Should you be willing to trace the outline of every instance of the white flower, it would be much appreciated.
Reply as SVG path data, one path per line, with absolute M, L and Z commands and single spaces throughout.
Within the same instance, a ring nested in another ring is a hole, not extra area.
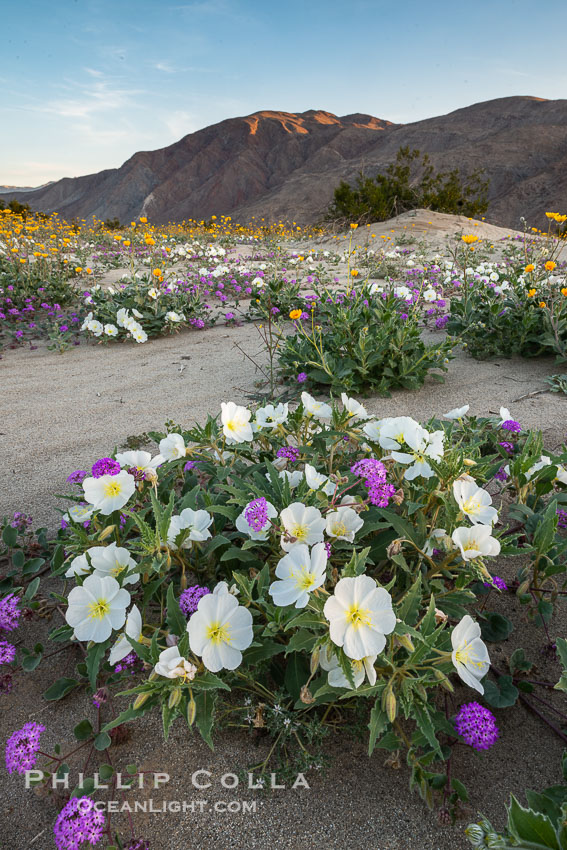
M 268 519 L 261 529 L 255 530 L 249 526 L 245 515 L 250 503 L 247 504 L 242 512 L 236 519 L 235 524 L 238 531 L 249 536 L 253 540 L 267 540 L 271 525 L 269 520 L 274 518 L 279 514 L 274 505 L 266 500 L 266 511 Z
M 304 471 L 306 482 L 311 490 L 318 490 L 322 489 L 327 495 L 332 496 L 334 493 L 336 488 L 334 484 L 329 480 L 328 476 L 318 473 L 314 466 L 306 463 Z
M 341 506 L 335 511 L 331 512 L 326 515 L 326 532 L 329 536 L 353 542 L 356 532 L 363 526 L 364 522 L 357 512 L 348 506 Z
M 85 318 L 81 326 L 81 330 L 85 330 L 86 329 L 93 318 L 93 313 L 89 312 L 87 316 Z M 91 297 L 89 302 L 86 298 L 87 303 L 92 303 L 92 299 Z
M 295 502 L 281 511 L 280 518 L 285 532 L 282 536 L 281 543 L 282 549 L 287 552 L 297 543 L 312 545 L 323 541 L 323 534 L 325 527 L 325 521 L 318 509 L 314 507 L 308 507 L 299 502 Z
M 166 319 L 173 323 L 178 323 L 185 320 L 184 314 L 180 314 L 174 311 L 170 311 L 166 313 Z
M 221 405 L 221 420 L 223 427 L 223 434 L 230 443 L 241 443 L 247 441 L 252 441 L 253 437 L 252 428 L 250 422 L 251 412 L 242 406 L 238 406 L 233 402 L 223 403 Z
M 491 507 L 492 503 L 492 499 L 489 493 L 477 485 L 475 481 L 456 479 L 453 484 L 453 494 L 461 512 L 467 516 L 473 524 L 493 525 L 498 519 L 498 514 L 495 508 Z
M 275 428 L 286 421 L 288 417 L 288 403 L 280 403 L 275 407 L 271 404 L 266 405 L 265 407 L 261 408 L 256 411 L 256 425 L 260 428 Z
M 444 418 L 455 420 L 463 418 L 466 415 L 470 408 L 470 405 L 467 404 L 459 408 L 452 409 L 447 413 L 443 414 Z
M 500 542 L 491 536 L 492 527 L 485 525 L 476 525 L 471 528 L 464 527 L 460 527 L 455 530 L 452 535 L 452 539 L 455 545 L 460 549 L 462 556 L 465 561 L 469 561 L 484 556 L 497 556 L 500 552 Z
M 453 649 L 452 656 L 452 661 L 461 679 L 468 685 L 483 695 L 484 689 L 480 681 L 488 672 L 490 665 L 490 660 L 487 648 L 480 638 L 481 631 L 480 627 L 469 615 L 465 615 L 461 621 L 453 630 L 451 634 L 451 641 Z
M 328 648 L 320 654 L 320 665 L 323 670 L 328 671 L 327 682 L 332 687 L 353 689 L 342 669 L 339 661 L 336 655 Z M 364 681 L 366 675 L 368 677 L 369 684 L 373 686 L 376 682 L 376 671 L 374 665 L 376 661 L 377 655 L 367 656 L 359 660 L 351 660 L 350 662 L 353 676 L 354 688 L 358 688 Z
M 552 464 L 551 458 L 546 455 L 542 455 L 539 461 L 530 468 L 525 474 L 526 480 L 528 481 L 538 472 L 542 469 Z
M 114 511 L 123 507 L 128 501 L 136 489 L 134 478 L 122 469 L 117 475 L 104 475 L 98 478 L 90 477 L 85 479 L 82 484 L 85 496 L 85 500 L 104 515 L 109 515 Z
M 139 450 L 131 450 L 125 452 L 116 454 L 115 458 L 121 467 L 130 468 L 134 468 L 141 473 L 147 469 L 156 469 L 166 460 L 158 455 L 152 459 L 150 452 Z
M 174 461 L 185 456 L 186 452 L 186 447 L 182 435 L 173 432 L 159 442 L 159 455 L 156 457 L 160 457 L 168 461 Z
M 380 425 L 379 438 L 379 443 L 381 447 L 387 450 L 399 450 L 404 442 L 407 443 L 408 434 L 412 439 L 416 436 L 423 436 L 424 439 L 427 433 L 417 421 L 407 416 L 401 417 L 389 418 L 382 420 L 376 424 Z M 363 430 L 368 433 L 365 426 Z M 372 435 L 368 435 L 372 440 Z
M 403 285 L 395 286 L 393 290 L 395 297 L 401 298 L 407 301 L 412 300 L 412 292 L 407 286 Z
M 205 510 L 194 510 L 190 508 L 183 509 L 180 515 L 175 515 L 171 517 L 167 538 L 168 545 L 173 550 L 177 549 L 176 539 L 180 533 L 188 531 L 184 536 L 181 544 L 182 548 L 189 548 L 192 542 L 201 542 L 211 538 L 211 534 L 208 530 L 213 521 L 213 517 Z
M 567 486 L 567 468 L 562 465 L 557 465 L 557 475 L 555 480 Z
M 177 646 L 173 646 L 163 650 L 160 654 L 159 659 L 154 668 L 157 674 L 170 679 L 181 678 L 191 681 L 194 679 L 197 672 L 197 668 L 181 656 Z
M 326 423 L 330 421 L 332 414 L 332 408 L 326 403 L 316 401 L 310 394 L 304 391 L 301 395 L 301 400 L 306 414 L 315 417 L 320 421 Z
M 368 418 L 368 414 L 364 406 L 355 399 L 348 397 L 346 393 L 341 393 L 341 400 L 343 405 L 350 415 L 352 421 L 356 421 Z
M 118 332 L 118 329 L 114 324 L 108 323 L 104 325 L 104 333 L 108 336 L 112 337 L 117 336 Z
M 130 329 L 131 335 L 137 343 L 145 343 L 148 338 L 147 334 L 140 326 L 134 330 Z
M 278 563 L 275 573 L 279 580 L 272 583 L 269 589 L 269 593 L 273 598 L 275 605 L 283 607 L 294 604 L 296 608 L 304 608 L 308 602 L 310 593 L 324 584 L 326 573 L 327 555 L 324 543 L 319 543 L 312 547 L 311 554 L 306 544 L 299 544 L 293 547 Z
M 157 299 L 160 295 L 160 291 L 154 288 L 152 288 L 148 290 L 148 296 L 153 299 Z
M 391 457 L 398 462 L 404 464 L 411 464 L 405 472 L 405 480 L 412 480 L 419 476 L 426 478 L 431 478 L 436 474 L 426 459 L 427 457 L 438 460 L 443 456 L 443 450 L 444 432 L 438 430 L 431 435 L 416 422 L 414 427 L 406 427 L 401 438 L 409 448 L 409 452 L 392 451 Z M 388 435 L 388 429 L 383 429 L 380 438 L 380 443 L 387 441 L 394 441 Z M 395 438 L 400 440 L 400 434 Z
M 372 420 L 365 423 L 362 429 L 368 438 L 374 442 L 378 442 L 380 436 L 381 430 L 384 424 L 387 420 Z
M 252 616 L 248 609 L 239 605 L 237 599 L 229 592 L 225 582 L 220 582 L 212 593 L 202 597 L 199 602 L 197 611 L 191 616 L 187 626 L 191 650 L 201 657 L 206 668 L 214 673 L 224 668 L 231 670 L 236 669 L 242 661 L 242 651 L 251 645 L 253 639 Z
M 90 575 L 84 581 L 82 586 L 78 586 L 72 589 L 68 597 L 68 608 L 66 614 L 66 621 L 74 630 L 74 636 L 80 641 L 92 641 L 100 643 L 108 639 L 113 631 L 123 627 L 126 617 L 126 608 L 130 602 L 130 594 L 127 590 L 123 589 L 115 579 L 109 576 L 103 577 L 95 575 Z
M 335 587 L 334 595 L 327 600 L 324 607 L 324 614 L 330 623 L 330 636 L 333 643 L 344 648 L 345 655 L 356 660 L 379 654 L 386 645 L 385 636 L 394 630 L 396 622 L 396 618 L 392 608 L 391 596 L 383 587 L 378 587 L 373 579 L 365 574 L 360 576 L 342 578 Z
M 136 563 L 126 548 L 120 547 L 114 542 L 106 546 L 101 546 L 91 547 L 87 552 L 90 558 L 92 566 L 96 574 L 101 575 L 110 575 L 117 579 L 122 573 L 127 574 L 132 568 L 136 566 Z M 139 579 L 139 575 L 135 573 L 125 577 L 123 584 L 135 584 Z
M 127 615 L 124 632 L 125 632 L 113 646 L 110 651 L 109 662 L 112 666 L 116 664 L 132 652 L 132 646 L 124 635 L 128 635 L 133 641 L 139 641 L 142 634 L 142 620 L 140 612 L 137 606 L 135 604 Z
M 87 330 L 91 332 L 94 336 L 98 337 L 101 336 L 104 330 L 104 326 L 99 321 L 92 319 L 94 320 L 89 321 L 87 325 Z
M 304 476 L 302 470 L 294 470 L 290 471 L 284 469 L 279 472 L 279 478 L 287 481 L 291 490 L 298 486 L 302 481 Z M 269 474 L 266 474 L 266 478 L 270 480 Z
M 66 523 L 72 521 L 76 523 L 83 523 L 87 521 L 92 517 L 94 510 L 93 506 L 73 505 L 62 518 Z
M 132 311 L 133 316 L 139 319 L 143 318 L 143 314 L 136 309 L 133 308 Z
M 513 417 L 508 409 L 504 407 L 500 407 L 499 415 L 500 417 L 499 425 L 506 421 L 512 420 Z
M 426 542 L 423 550 L 425 555 L 432 555 L 434 549 L 444 545 L 445 549 L 449 543 L 450 546 L 450 540 L 445 529 L 443 528 L 435 528 L 430 534 Z
M 437 300 L 437 292 L 431 287 L 427 287 L 424 291 L 422 295 L 423 299 L 427 302 L 432 302 Z
M 74 558 L 65 574 L 66 577 L 72 577 L 87 574 L 91 572 L 91 568 L 89 564 L 85 553 L 81 554 Z

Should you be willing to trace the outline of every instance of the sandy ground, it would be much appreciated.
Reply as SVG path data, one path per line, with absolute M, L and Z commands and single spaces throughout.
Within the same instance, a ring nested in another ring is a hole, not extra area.
M 55 529 L 59 521 L 54 493 L 66 491 L 65 477 L 76 468 L 88 469 L 93 461 L 123 444 L 127 436 L 161 428 L 167 418 L 186 426 L 220 410 L 220 402 L 230 400 L 247 405 L 258 375 L 234 344 L 257 353 L 261 346 L 254 326 L 218 327 L 202 332 L 187 331 L 143 345 L 80 346 L 60 356 L 45 349 L 7 351 L 0 363 L 0 443 L 5 470 L 0 481 L 0 517 L 21 509 L 33 515 L 35 524 Z M 135 815 L 136 831 L 152 841 L 152 850 L 217 850 L 271 847 L 280 850 L 357 847 L 361 850 L 453 850 L 470 846 L 463 835 L 463 825 L 439 827 L 436 816 L 428 812 L 416 794 L 409 796 L 407 767 L 396 770 L 384 765 L 383 752 L 367 758 L 365 743 L 343 737 L 331 740 L 333 760 L 326 773 L 309 774 L 310 789 L 277 791 L 260 796 L 244 787 L 225 790 L 219 777 L 257 761 L 266 748 L 238 732 L 222 732 L 214 755 L 178 722 L 167 745 L 162 743 L 158 718 L 143 719 L 131 740 L 118 748 L 116 757 L 125 764 L 134 761 L 146 771 L 169 771 L 172 781 L 161 792 L 140 791 L 137 799 L 207 801 L 204 813 L 196 801 L 194 813 Z M 551 393 L 528 395 L 544 388 L 543 379 L 558 369 L 552 360 L 501 360 L 478 363 L 461 353 L 451 364 L 444 385 L 429 380 L 419 392 L 398 391 L 389 399 L 373 397 L 365 401 L 370 412 L 382 415 L 407 414 L 422 420 L 468 402 L 476 414 L 496 413 L 502 404 L 525 426 L 542 428 L 549 448 L 559 446 L 567 432 L 567 398 Z M 503 807 L 510 790 L 520 794 L 526 786 L 537 788 L 560 781 L 558 739 L 530 713 L 520 707 L 511 714 L 497 711 L 503 742 L 481 756 L 462 747 L 455 759 L 455 774 L 464 776 L 471 791 L 471 816 L 480 809 L 502 826 Z M 55 677 L 70 673 L 78 659 L 72 650 L 41 665 L 36 674 L 19 677 L 15 694 L 3 706 L 0 735 L 2 740 L 30 718 L 46 724 L 45 744 L 71 740 L 72 728 L 89 709 L 82 693 L 50 707 L 38 698 Z M 57 810 L 52 801 L 24 791 L 21 778 L 2 776 L 0 848 L 46 850 L 53 846 L 50 832 Z M 506 644 L 505 655 L 517 645 L 540 647 L 542 635 L 529 623 Z M 216 801 L 257 801 L 257 813 L 213 812 Z M 191 787 L 190 774 L 200 768 L 211 770 L 213 787 L 205 792 Z M 533 650 L 545 675 L 557 678 L 557 663 Z M 25 624 L 20 633 L 30 644 L 39 638 L 37 624 Z M 498 572 L 512 576 L 516 567 L 504 565 Z M 557 633 L 565 633 L 564 624 L 553 623 Z M 472 699 L 470 691 L 461 692 L 458 699 Z M 439 239 L 448 231 L 438 227 Z M 512 596 L 508 606 L 518 607 Z

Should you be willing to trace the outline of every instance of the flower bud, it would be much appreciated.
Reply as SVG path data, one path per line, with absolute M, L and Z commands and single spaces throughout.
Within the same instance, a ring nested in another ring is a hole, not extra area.
M 175 707 L 179 702 L 181 698 L 181 689 L 178 687 L 172 690 L 169 697 L 168 704 L 168 708 L 171 709 Z
M 101 541 L 105 540 L 105 539 L 113 533 L 116 527 L 115 525 L 111 525 L 104 528 L 99 535 L 98 540 Z
M 438 625 L 447 621 L 448 620 L 448 616 L 446 613 L 439 609 L 435 608 L 435 621 Z
M 401 635 L 395 635 L 396 640 L 399 644 L 410 652 L 413 652 L 415 648 L 413 642 L 408 634 Z
M 465 830 L 465 834 L 473 847 L 480 848 L 484 847 L 484 841 L 485 833 L 483 828 L 478 824 L 470 824 Z
M 314 675 L 319 665 L 320 652 L 320 648 L 318 646 L 313 652 L 310 659 L 310 675 Z
M 477 465 L 477 463 L 473 460 L 468 458 L 464 458 L 463 460 L 463 464 L 468 467 L 473 467 Z
M 138 696 L 134 702 L 133 707 L 134 710 L 141 708 L 148 699 L 151 694 L 147 692 L 138 695 Z
M 187 709 L 187 721 L 189 726 L 192 726 L 195 720 L 196 714 L 196 703 L 193 697 L 192 691 L 190 689 L 190 694 Z
M 393 723 L 396 717 L 397 713 L 397 703 L 396 698 L 390 686 L 385 693 L 384 706 L 389 722 Z

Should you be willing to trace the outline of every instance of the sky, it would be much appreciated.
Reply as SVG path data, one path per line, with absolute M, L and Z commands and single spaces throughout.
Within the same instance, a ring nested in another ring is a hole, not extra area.
M 2 49 L 0 53 L 0 185 L 30 186 L 118 167 L 137 151 L 164 147 L 197 130 L 222 120 L 266 109 L 293 112 L 320 109 L 340 115 L 361 112 L 402 124 L 446 113 L 477 102 L 512 95 L 528 95 L 551 99 L 567 97 L 567 66 L 564 62 L 562 41 L 567 23 L 567 3 L 551 0 L 539 9 L 531 0 L 480 0 L 466 4 L 453 0 L 280 0 L 178 0 L 48 0 L 2 0 Z

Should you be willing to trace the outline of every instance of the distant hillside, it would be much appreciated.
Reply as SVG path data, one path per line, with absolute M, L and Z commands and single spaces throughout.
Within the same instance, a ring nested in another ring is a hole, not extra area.
M 545 210 L 567 211 L 567 100 L 548 101 L 532 97 L 511 97 L 476 104 L 445 115 L 401 126 L 362 113 L 338 117 L 328 112 L 311 110 L 300 114 L 269 111 L 227 120 L 188 135 L 175 144 L 156 151 L 137 153 L 120 167 L 77 178 L 65 178 L 35 190 L 0 192 L 0 198 L 17 198 L 44 212 L 56 211 L 65 218 L 95 216 L 101 219 L 116 217 L 125 222 L 145 214 L 155 223 L 224 214 L 232 215 L 235 220 L 246 221 L 255 216 L 270 220 L 293 219 L 301 223 L 312 223 L 324 213 L 341 178 L 353 181 L 360 171 L 372 176 L 393 161 L 399 148 L 406 145 L 428 153 L 435 167 L 445 170 L 458 166 L 465 173 L 484 168 L 490 183 L 488 219 L 508 227 L 518 227 L 520 215 L 541 226 Z

